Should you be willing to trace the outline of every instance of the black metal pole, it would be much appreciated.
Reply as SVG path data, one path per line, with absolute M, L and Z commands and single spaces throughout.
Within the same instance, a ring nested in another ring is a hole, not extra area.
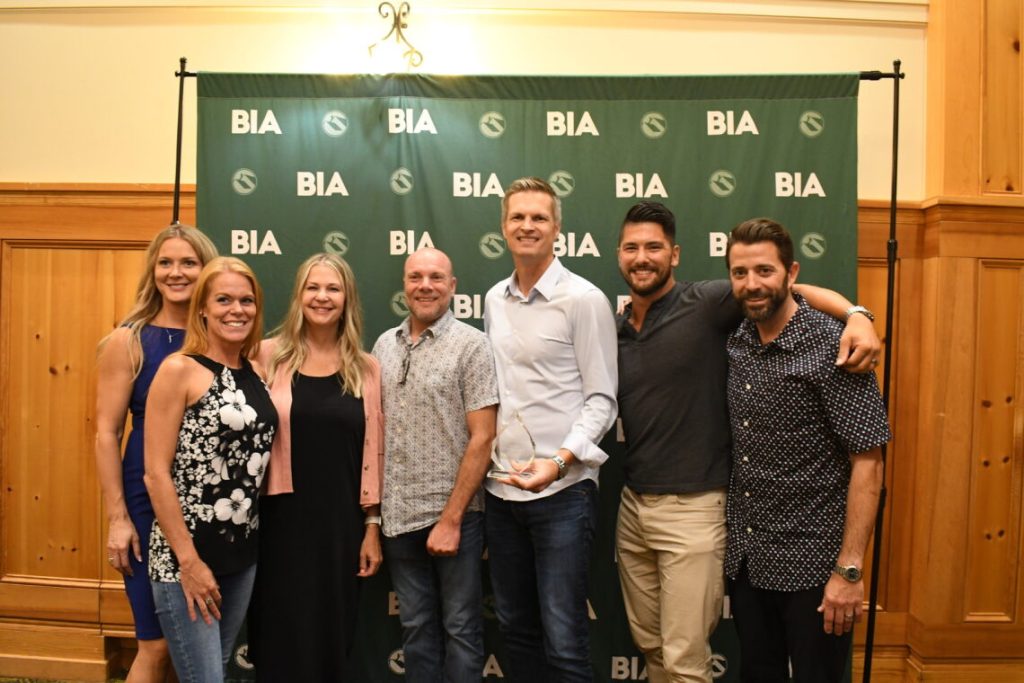
M 891 365 L 893 342 L 893 312 L 895 296 L 895 272 L 897 255 L 896 224 L 899 132 L 900 80 L 906 76 L 901 71 L 901 60 L 894 60 L 893 74 L 881 74 L 877 72 L 864 72 L 870 76 L 861 75 L 867 80 L 879 80 L 883 78 L 892 78 L 894 82 L 893 98 L 892 160 L 889 229 L 889 238 L 887 244 L 887 287 L 886 314 L 884 338 L 885 343 L 882 391 L 883 400 L 887 413 L 890 405 Z M 863 683 L 870 683 L 871 673 L 879 579 L 884 516 L 887 493 L 885 478 L 887 458 L 887 446 L 881 447 L 883 476 L 875 522 L 868 614 L 864 648 Z
M 194 77 L 195 73 L 187 72 L 186 67 L 187 58 L 181 56 L 179 71 L 174 73 L 179 79 L 176 151 L 175 175 L 173 195 L 172 224 L 179 223 L 180 196 L 181 186 L 181 167 L 183 135 L 183 103 L 185 78 Z

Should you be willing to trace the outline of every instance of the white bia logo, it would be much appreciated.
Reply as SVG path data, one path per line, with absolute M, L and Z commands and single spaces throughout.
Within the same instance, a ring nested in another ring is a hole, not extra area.
M 492 654 L 488 656 L 482 673 L 483 677 L 489 677 L 504 678 L 504 675 L 498 663 L 496 656 Z
M 454 294 L 452 301 L 453 314 L 458 319 L 482 319 L 483 315 L 483 298 L 481 294 Z
M 707 111 L 707 135 L 711 136 L 726 135 L 759 134 L 756 124 L 749 111 L 744 110 L 741 114 L 737 123 L 734 110 L 726 111 Z
M 483 174 L 479 172 L 453 172 L 453 197 L 472 197 L 503 196 L 504 191 L 500 181 L 495 173 L 490 173 L 485 181 L 483 181 Z
M 422 234 L 417 242 L 415 230 L 393 230 L 389 232 L 389 255 L 402 255 L 411 254 L 420 249 L 434 247 L 430 234 L 426 230 Z
M 709 257 L 724 257 L 726 253 L 728 238 L 728 234 L 724 232 L 711 232 L 709 235 Z
M 583 233 L 582 237 L 577 241 L 577 234 L 572 232 L 568 233 L 560 232 L 555 242 L 553 250 L 555 255 L 559 257 L 575 257 L 590 256 L 599 257 L 600 253 L 594 240 L 590 233 Z
M 645 184 L 644 173 L 615 173 L 616 198 L 633 197 L 646 198 L 656 196 L 667 198 L 668 194 L 658 173 L 653 173 L 649 180 Z
M 611 661 L 610 679 L 615 680 L 626 680 L 637 681 L 648 680 L 646 667 L 642 657 L 636 656 L 629 657 L 621 656 L 612 656 Z
M 415 134 L 426 132 L 437 136 L 437 131 L 428 109 L 425 109 L 416 116 L 414 109 L 388 108 L 388 134 L 398 134 L 402 133 Z
M 639 656 L 626 657 L 622 656 L 615 656 L 611 657 L 610 678 L 614 680 L 643 681 L 648 680 L 647 670 L 643 657 Z M 728 660 L 723 656 L 716 653 L 711 656 L 711 670 L 714 680 L 724 676 L 728 668 Z
M 350 196 L 340 172 L 334 171 L 328 180 L 324 171 L 297 171 L 297 196 L 329 196 L 337 194 L 344 196 Z
M 258 230 L 231 230 L 231 254 L 261 254 L 270 253 L 281 255 L 281 250 L 272 230 L 267 230 L 260 239 Z
M 231 113 L 231 134 L 260 134 L 273 133 L 281 136 L 282 132 L 272 110 L 267 110 L 261 120 L 258 109 L 245 110 L 241 109 L 233 109 Z
M 800 198 L 812 196 L 826 197 L 826 194 L 815 172 L 811 172 L 805 181 L 801 172 L 775 172 L 775 188 L 777 197 L 796 197 Z
M 581 136 L 585 134 L 596 136 L 600 135 L 597 127 L 588 111 L 583 111 L 577 122 L 576 112 L 547 111 L 547 136 Z

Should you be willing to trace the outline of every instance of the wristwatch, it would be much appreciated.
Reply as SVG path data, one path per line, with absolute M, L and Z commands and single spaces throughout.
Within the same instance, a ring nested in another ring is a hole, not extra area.
M 861 305 L 854 305 L 846 310 L 846 319 L 848 320 L 850 316 L 856 313 L 860 313 L 867 317 L 870 321 L 875 322 L 875 315 L 867 308 Z
M 833 571 L 847 581 L 851 583 L 856 583 L 862 579 L 862 570 L 854 565 L 844 566 L 837 564 L 834 567 Z
M 556 454 L 551 458 L 553 462 L 557 465 L 558 471 L 557 480 L 563 479 L 567 472 L 568 466 L 564 459 L 560 456 Z
M 380 515 L 370 515 L 364 517 L 364 525 L 370 525 L 372 524 L 381 525 L 382 519 Z

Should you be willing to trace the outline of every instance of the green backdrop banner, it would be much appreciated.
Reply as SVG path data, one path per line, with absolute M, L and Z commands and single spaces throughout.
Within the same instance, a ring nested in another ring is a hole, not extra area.
M 457 317 L 481 327 L 484 292 L 513 269 L 500 232 L 500 199 L 508 182 L 525 175 L 544 176 L 563 198 L 563 227 L 555 251 L 567 267 L 603 288 L 614 306 L 628 292 L 618 273 L 615 256 L 618 230 L 627 208 L 644 197 L 666 203 L 677 215 L 682 256 L 677 278 L 698 279 L 725 277 L 724 238 L 733 225 L 752 216 L 771 216 L 791 229 L 804 281 L 834 288 L 854 298 L 856 276 L 857 74 L 775 76 L 611 77 L 496 77 L 264 75 L 200 73 L 199 80 L 197 221 L 223 252 L 241 256 L 254 267 L 267 293 L 267 318 L 273 325 L 284 313 L 296 267 L 311 253 L 324 250 L 345 256 L 357 276 L 366 316 L 366 346 L 406 314 L 401 285 L 402 261 L 419 246 L 436 246 L 451 255 L 459 284 L 452 307 Z M 621 483 L 621 446 L 613 429 L 603 446 L 613 455 L 601 472 L 602 509 L 591 586 L 593 662 L 597 681 L 646 680 L 643 660 L 632 644 L 623 612 L 613 553 L 614 522 Z M 366 583 L 353 681 L 396 681 L 403 673 L 396 602 L 384 575 Z M 736 646 L 727 609 L 714 639 L 716 678 L 734 681 Z M 501 678 L 503 653 L 488 599 L 488 657 L 484 678 Z M 236 680 L 250 678 L 243 648 L 231 668 Z

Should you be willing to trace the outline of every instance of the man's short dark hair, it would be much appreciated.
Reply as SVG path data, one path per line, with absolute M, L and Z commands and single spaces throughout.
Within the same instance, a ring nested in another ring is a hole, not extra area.
M 786 228 L 779 223 L 769 218 L 760 217 L 747 220 L 734 227 L 729 236 L 726 254 L 726 262 L 729 266 L 729 256 L 732 246 L 737 243 L 749 245 L 767 241 L 776 245 L 780 259 L 786 271 L 789 270 L 794 261 L 794 251 L 792 239 Z
M 649 201 L 641 201 L 630 208 L 627 213 L 620 229 L 619 244 L 622 240 L 625 226 L 629 224 L 646 223 L 654 223 L 660 225 L 670 244 L 675 244 L 676 222 L 674 214 L 665 206 L 659 202 Z

